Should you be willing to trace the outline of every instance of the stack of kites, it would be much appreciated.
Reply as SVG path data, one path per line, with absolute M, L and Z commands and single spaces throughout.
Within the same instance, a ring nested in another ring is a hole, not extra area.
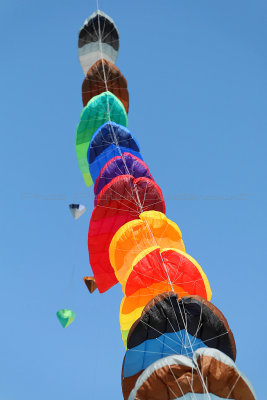
M 233 335 L 223 314 L 210 302 L 212 294 L 209 282 L 204 272 L 196 260 L 186 253 L 181 232 L 176 223 L 167 218 L 165 204 L 162 193 L 142 157 L 140 147 L 136 139 L 128 128 L 129 95 L 126 80 L 115 64 L 119 47 L 119 33 L 114 21 L 104 13 L 98 10 L 85 21 L 79 33 L 78 49 L 79 57 L 85 76 L 82 86 L 83 109 L 77 129 L 75 143 L 79 167 L 87 186 L 94 184 L 95 201 L 88 232 L 88 246 L 90 262 L 95 278 L 84 278 L 90 292 L 97 288 L 101 294 L 120 281 L 124 295 L 120 309 L 120 321 L 122 338 L 126 349 L 122 370 L 122 392 L 125 400 L 142 399 L 221 399 L 252 400 L 256 398 L 251 384 L 235 365 L 236 349 Z

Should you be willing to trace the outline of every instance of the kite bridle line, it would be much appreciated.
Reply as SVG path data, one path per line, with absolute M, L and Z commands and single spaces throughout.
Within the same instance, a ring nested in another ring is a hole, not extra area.
M 108 88 L 106 74 L 104 64 L 102 44 L 102 36 L 100 28 L 100 23 L 99 12 L 98 14 L 98 25 L 99 45 L 101 56 L 101 60 L 103 72 L 104 80 L 106 91 L 107 92 L 108 92 Z M 110 124 L 110 125 L 112 132 L 113 140 L 122 159 L 126 170 L 128 175 L 131 175 L 129 170 L 124 156 L 119 145 L 118 141 L 113 128 L 112 124 Z M 144 212 L 143 208 L 138 191 L 137 186 L 135 182 L 133 182 L 135 194 L 136 194 L 136 197 L 140 211 L 140 214 Z M 162 256 L 160 252 L 160 254 L 161 260 L 165 268 L 165 270 L 168 280 L 169 284 L 171 287 L 172 291 L 174 291 L 174 289 L 168 272 Z M 155 245 L 158 245 L 152 232 L 149 226 L 148 222 L 146 218 L 144 218 L 148 230 Z M 110 116 L 110 108 L 108 94 L 107 95 L 107 113 L 108 119 L 110 123 L 112 122 Z M 98 3 L 97 6 L 98 8 Z M 135 201 L 134 197 L 133 198 Z
M 108 92 L 108 88 L 106 75 L 104 63 L 102 44 L 102 34 L 100 28 L 99 4 L 98 0 L 96 0 L 97 6 L 98 25 L 99 47 L 101 55 L 101 60 L 103 72 L 105 87 L 107 92 Z M 113 140 L 122 159 L 126 170 L 129 175 L 131 175 L 129 170 L 124 156 L 119 145 L 119 144 L 113 127 L 111 123 L 110 125 L 112 132 Z M 207 387 L 202 374 L 197 363 L 193 361 L 195 363 L 198 373 L 200 377 L 203 388 L 205 391 L 209 400 L 211 400 Z M 175 292 L 166 265 L 162 256 L 161 252 L 159 252 L 162 264 L 165 270 L 166 275 L 170 286 L 173 292 Z M 136 183 L 134 181 L 133 184 L 136 197 L 140 211 L 140 213 L 143 213 L 143 207 L 139 195 Z M 152 240 L 157 247 L 158 244 L 146 218 L 144 218 L 145 223 Z M 109 94 L 107 93 L 107 114 L 109 122 L 112 122 L 110 116 Z M 194 352 L 190 337 L 186 329 L 185 330 L 188 342 L 190 345 L 192 353 Z M 186 326 L 180 306 L 179 302 L 177 301 L 180 313 L 185 327 Z M 172 302 L 171 302 L 174 313 L 177 318 Z

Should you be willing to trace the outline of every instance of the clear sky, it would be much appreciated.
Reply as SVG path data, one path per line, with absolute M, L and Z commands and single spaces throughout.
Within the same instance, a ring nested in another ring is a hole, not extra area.
M 224 313 L 235 336 L 237 347 L 237 365 L 252 381 L 259 399 L 265 398 L 266 378 L 266 196 L 267 58 L 266 54 L 267 26 L 266 22 L 267 0 L 133 0 L 100 0 L 100 8 L 114 19 L 120 31 L 120 49 L 117 64 L 128 81 L 130 96 L 129 127 L 140 144 L 143 156 L 165 196 L 168 216 L 181 227 L 187 252 L 199 262 L 209 279 L 213 294 L 212 302 Z M 0 348 L 0 400 L 51 400 L 122 399 L 120 377 L 124 350 L 119 327 L 119 307 L 122 296 L 119 284 L 105 294 L 89 294 L 82 280 L 82 276 L 90 274 L 87 246 L 87 231 L 93 204 L 93 189 L 85 187 L 76 159 L 74 141 L 76 128 L 82 108 L 81 89 L 83 74 L 77 57 L 77 33 L 83 22 L 96 8 L 96 1 L 86 0 L 31 1 L 1 0 L 0 24 L 1 34 L 1 82 L 0 91 L 1 113 L 1 248 L 0 289 L 1 311 Z M 57 310 L 64 307 L 73 309 L 77 315 L 75 323 L 63 330 L 55 316 Z M 82 202 L 88 210 L 77 222 L 73 220 L 68 209 L 70 202 Z

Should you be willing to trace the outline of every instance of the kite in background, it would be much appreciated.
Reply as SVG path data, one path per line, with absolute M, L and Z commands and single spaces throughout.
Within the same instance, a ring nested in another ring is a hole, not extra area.
M 69 208 L 72 215 L 74 219 L 77 219 L 81 217 L 86 210 L 85 206 L 84 206 L 81 204 L 69 204 Z
M 73 322 L 76 316 L 76 315 L 72 310 L 66 309 L 60 309 L 56 314 L 58 319 L 61 324 L 62 327 L 65 328 Z M 86 210 L 85 206 L 80 204 L 69 204 L 69 208 L 74 219 L 76 220 L 81 217 L 81 216 Z
M 76 315 L 72 310 L 66 309 L 60 309 L 56 314 L 58 319 L 61 324 L 63 328 L 65 328 L 73 322 L 76 316 Z
M 87 276 L 83 278 L 85 284 L 90 293 L 92 293 L 97 289 L 97 285 L 95 281 L 95 279 L 96 278 Z

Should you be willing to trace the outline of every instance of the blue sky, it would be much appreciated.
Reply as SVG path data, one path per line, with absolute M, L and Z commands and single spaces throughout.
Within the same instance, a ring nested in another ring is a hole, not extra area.
M 266 22 L 267 4 L 265 0 L 243 1 L 185 0 L 159 1 L 100 0 L 100 8 L 114 19 L 120 31 L 120 49 L 117 65 L 128 80 L 130 96 L 129 127 L 141 145 L 143 157 L 165 196 L 168 216 L 181 227 L 187 252 L 199 262 L 209 279 L 213 294 L 212 302 L 224 313 L 235 336 L 237 347 L 237 365 L 252 381 L 259 399 L 264 398 L 266 339 L 266 128 L 267 59 L 266 54 L 267 27 Z M 120 335 L 118 315 L 122 293 L 119 285 L 103 295 L 96 293 L 89 295 L 81 279 L 90 272 L 87 248 L 87 231 L 93 204 L 93 190 L 85 187 L 76 159 L 74 144 L 75 131 L 82 108 L 81 91 L 83 75 L 77 56 L 77 33 L 83 22 L 96 8 L 95 1 L 16 1 L 1 2 L 1 84 L 0 88 L 1 118 L 1 241 L 0 293 L 1 305 L 0 354 L 0 400 L 89 399 L 121 399 L 120 373 L 124 350 Z M 78 314 L 75 322 L 64 331 L 55 317 L 56 310 L 64 307 L 71 308 Z M 87 213 L 77 221 L 73 220 L 68 209 L 69 202 L 80 202 L 86 205 Z

